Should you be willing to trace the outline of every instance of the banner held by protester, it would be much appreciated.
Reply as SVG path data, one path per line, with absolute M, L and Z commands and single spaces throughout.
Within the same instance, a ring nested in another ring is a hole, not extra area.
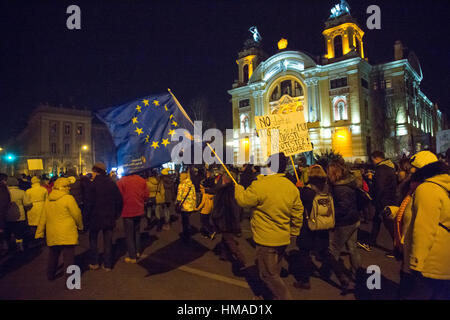
M 273 154 L 279 153 L 283 153 L 287 156 L 291 156 L 300 153 L 311 151 L 312 147 L 309 135 L 307 123 L 306 123 L 302 112 L 293 112 L 286 114 L 275 114 L 255 117 L 256 126 L 261 145 L 263 155 L 266 158 Z

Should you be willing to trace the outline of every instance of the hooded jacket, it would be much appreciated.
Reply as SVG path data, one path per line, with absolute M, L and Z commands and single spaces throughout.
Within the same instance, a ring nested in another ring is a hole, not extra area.
M 28 207 L 32 204 L 27 194 L 17 186 L 10 186 L 8 187 L 11 199 L 11 204 L 9 207 L 8 212 L 6 217 L 6 221 L 13 222 L 26 221 L 25 207 Z
M 48 195 L 47 189 L 41 186 L 39 182 L 33 183 L 31 188 L 26 191 L 26 195 L 30 198 L 29 199 L 33 204 L 31 209 L 27 212 L 28 220 L 28 224 L 31 226 L 37 226 L 39 223 L 46 199 L 47 199 Z
M 88 188 L 89 192 L 87 194 L 85 201 L 85 210 L 89 223 L 89 229 L 94 231 L 114 228 L 116 224 L 116 220 L 120 217 L 123 206 L 123 198 L 117 186 L 109 176 L 102 174 L 98 174 Z
M 346 178 L 341 180 L 332 185 L 332 193 L 334 202 L 335 214 L 335 223 L 336 227 L 352 225 L 359 221 L 359 215 L 357 207 L 357 182 L 355 177 L 351 174 Z
M 180 183 L 178 187 L 177 198 L 177 202 L 183 202 L 182 207 L 182 211 L 185 212 L 194 212 L 196 207 L 196 192 L 195 187 L 193 183 L 187 175 L 185 176 L 182 175 L 180 178 Z
M 176 195 L 175 180 L 173 175 L 163 175 L 162 177 L 162 181 L 164 186 L 165 196 L 165 202 L 168 203 L 172 203 L 175 201 Z
M 450 229 L 450 176 L 448 173 L 448 167 L 441 163 L 435 162 L 419 170 L 417 174 L 422 175 L 423 181 L 416 189 L 412 196 L 412 200 L 405 211 L 403 222 L 403 228 L 405 229 L 404 260 L 404 264 L 411 269 L 422 273 L 424 277 L 435 279 L 450 280 L 450 232 L 444 228 Z
M 166 202 L 164 184 L 161 177 L 158 178 L 153 176 L 147 179 L 147 186 L 149 190 L 149 197 L 152 198 L 156 198 L 156 204 L 162 204 Z
M 373 180 L 373 196 L 376 212 L 382 212 L 386 206 L 390 206 L 397 205 L 397 195 L 396 191 L 397 187 L 397 179 L 395 171 L 395 166 L 391 160 L 387 159 L 382 161 L 376 166 L 375 173 Z
M 266 176 L 261 175 L 246 189 L 240 185 L 235 185 L 235 197 L 239 206 L 246 208 L 252 208 L 253 212 L 251 220 L 251 227 L 254 241 L 259 245 L 273 247 L 289 245 L 291 236 L 298 236 L 303 222 L 303 205 L 300 199 L 300 194 L 298 190 L 284 174 L 275 174 Z
M 81 212 L 73 196 L 70 195 L 68 188 L 63 190 L 54 189 L 45 203 L 44 207 L 35 236 L 37 238 L 43 238 L 45 231 L 47 244 L 48 246 L 67 245 L 78 245 L 78 230 L 82 230 L 83 226 Z

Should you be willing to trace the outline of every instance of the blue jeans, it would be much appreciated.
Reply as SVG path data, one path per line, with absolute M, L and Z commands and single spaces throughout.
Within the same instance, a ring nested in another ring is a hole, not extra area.
M 350 255 L 350 260 L 353 272 L 355 273 L 361 266 L 361 259 L 356 245 L 357 241 L 357 235 L 360 224 L 359 220 L 358 222 L 352 225 L 335 227 L 335 229 L 330 232 L 330 251 L 333 257 L 337 260 L 339 259 L 340 255 L 344 249 L 346 247 Z
M 128 252 L 131 259 L 137 259 L 137 254 L 142 252 L 141 251 L 140 226 L 141 215 L 136 217 L 128 218 L 123 218 L 124 227 Z
M 104 253 L 103 259 L 105 268 L 112 268 L 113 263 L 112 250 L 112 233 L 113 233 L 112 229 L 105 229 L 100 231 L 104 232 L 103 233 Z M 98 243 L 98 236 L 100 229 L 95 231 L 91 230 L 89 234 L 90 247 L 91 253 L 91 264 L 95 265 L 99 264 Z

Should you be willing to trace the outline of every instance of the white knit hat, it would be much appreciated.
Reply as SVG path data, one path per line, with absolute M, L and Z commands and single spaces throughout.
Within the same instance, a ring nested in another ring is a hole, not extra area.
M 411 165 L 419 169 L 424 167 L 432 163 L 437 162 L 438 162 L 438 159 L 436 155 L 429 151 L 421 151 L 413 156 L 411 159 Z

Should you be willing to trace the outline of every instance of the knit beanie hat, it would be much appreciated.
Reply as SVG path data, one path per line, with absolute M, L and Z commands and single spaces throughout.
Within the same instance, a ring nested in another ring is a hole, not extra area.
M 32 176 L 31 182 L 32 184 L 39 183 L 40 183 L 40 179 L 38 177 L 34 176 L 33 178 Z

